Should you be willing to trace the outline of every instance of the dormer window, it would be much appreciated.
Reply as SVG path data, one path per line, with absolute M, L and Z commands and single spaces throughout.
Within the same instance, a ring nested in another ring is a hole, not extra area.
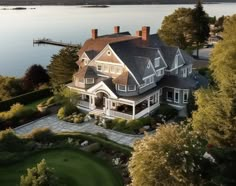
M 121 91 L 126 92 L 126 86 L 124 85 L 118 84 L 118 90 Z
M 128 85 L 128 91 L 135 91 L 136 89 L 136 85 Z
M 86 84 L 94 84 L 94 78 L 86 78 Z
M 156 58 L 155 57 L 154 64 L 155 68 L 156 68 L 160 66 L 160 57 Z

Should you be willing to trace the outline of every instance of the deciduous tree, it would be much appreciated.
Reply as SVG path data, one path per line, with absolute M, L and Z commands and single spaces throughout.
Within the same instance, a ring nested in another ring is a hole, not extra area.
M 198 136 L 186 128 L 175 125 L 165 125 L 167 126 L 162 126 L 157 130 L 155 134 L 146 136 L 141 140 L 134 144 L 134 151 L 130 160 L 129 165 L 129 170 L 131 175 L 132 181 L 132 186 L 136 186 L 167 185 L 199 185 L 201 181 L 201 176 L 199 176 L 200 167 L 198 166 L 200 158 L 202 155 L 202 148 L 201 143 L 197 140 Z
M 192 18 L 192 9 L 188 8 L 180 8 L 174 11 L 174 13 L 170 15 L 165 17 L 161 27 L 158 32 L 160 36 L 167 44 L 177 46 L 183 49 L 187 48 L 187 47 L 192 45 L 192 35 L 191 37 L 193 25 Z
M 49 81 L 49 77 L 46 70 L 40 65 L 35 64 L 28 68 L 23 78 L 25 88 L 28 90 L 28 89 L 32 89 L 37 87 L 41 84 L 50 82 Z

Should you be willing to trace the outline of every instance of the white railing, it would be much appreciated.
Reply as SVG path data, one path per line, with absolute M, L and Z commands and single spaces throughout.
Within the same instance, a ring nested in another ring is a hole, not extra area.
M 114 117 L 125 118 L 123 119 L 131 120 L 132 119 L 132 115 L 127 114 L 125 113 L 119 112 L 112 110 L 110 110 L 110 115 Z
M 149 110 L 149 108 L 147 108 L 143 110 L 134 116 L 136 117 L 134 118 L 139 118 L 147 114 Z
M 155 105 L 150 106 L 150 112 L 157 108 L 160 104 L 158 103 L 153 104 Z
M 78 103 L 79 106 L 85 107 L 89 108 L 89 102 L 87 101 L 80 100 Z

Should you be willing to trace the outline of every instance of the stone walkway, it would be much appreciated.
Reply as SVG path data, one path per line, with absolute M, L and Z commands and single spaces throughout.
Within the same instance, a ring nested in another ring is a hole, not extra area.
M 105 129 L 92 123 L 93 122 L 85 122 L 81 124 L 77 124 L 69 123 L 64 121 L 58 120 L 56 115 L 50 115 L 52 116 L 47 116 L 29 123 L 21 126 L 14 129 L 17 134 L 22 135 L 29 133 L 34 129 L 37 128 L 49 128 L 54 132 L 85 132 L 93 134 L 101 133 L 106 134 L 107 138 L 118 143 L 132 147 L 134 143 L 137 139 L 140 139 L 144 136 L 140 135 L 134 135 L 126 134 L 114 131 L 107 129 Z

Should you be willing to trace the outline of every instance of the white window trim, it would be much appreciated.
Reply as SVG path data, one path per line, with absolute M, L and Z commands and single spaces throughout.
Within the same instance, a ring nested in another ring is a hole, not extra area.
M 155 82 L 154 77 L 156 75 L 151 75 L 149 76 L 148 76 L 144 78 L 143 79 L 144 82 L 143 87 L 141 84 L 140 88 L 143 88 L 154 83 Z M 148 84 L 146 84 L 146 80 L 149 79 L 150 81 L 150 83 Z
M 103 70 L 103 65 L 99 64 L 97 64 L 97 71 L 102 72 Z M 98 66 L 101 66 L 101 70 L 98 69 Z
M 173 98 L 171 99 L 168 98 L 168 93 L 172 91 L 168 91 L 166 92 L 166 100 L 170 102 L 173 102 Z M 174 95 L 172 94 L 174 96 Z M 173 93 L 173 92 L 172 92 Z
M 126 92 L 127 88 L 127 86 L 125 85 L 118 84 L 118 90 L 124 92 Z M 120 85 L 125 87 L 125 90 L 121 89 L 120 89 L 119 85 L 120 87 Z
M 110 69 L 109 65 L 105 65 L 103 66 L 104 72 L 105 72 L 109 73 Z M 106 68 L 107 66 L 107 70 Z
M 190 65 L 188 69 L 189 69 L 188 74 L 191 74 L 192 72 L 192 65 Z
M 86 84 L 94 84 L 94 78 L 86 78 Z M 88 79 L 92 79 L 92 82 L 88 83 Z
M 156 68 L 160 66 L 160 57 L 158 57 L 154 59 L 154 67 Z M 156 60 L 158 60 L 158 65 L 156 65 Z
M 182 70 L 183 74 L 183 77 L 186 78 L 187 76 L 187 68 L 183 68 Z
M 189 93 L 189 91 L 187 90 L 183 90 L 183 103 L 188 103 Z M 185 94 L 187 94 L 187 100 L 184 99 Z
M 179 103 L 180 101 L 180 90 L 178 89 L 174 89 L 174 101 L 175 103 Z M 178 93 L 178 100 L 176 102 L 176 93 Z
M 136 91 L 136 85 L 130 85 L 133 86 L 134 86 L 134 89 L 130 89 L 130 86 L 129 84 L 128 86 L 128 91 Z

